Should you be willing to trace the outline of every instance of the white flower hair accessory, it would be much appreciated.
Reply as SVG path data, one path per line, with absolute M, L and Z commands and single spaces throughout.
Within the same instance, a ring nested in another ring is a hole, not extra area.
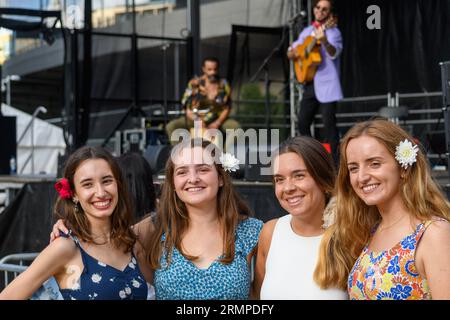
M 409 140 L 405 139 L 404 141 L 400 142 L 398 146 L 396 147 L 395 158 L 400 164 L 402 168 L 407 169 L 409 165 L 410 166 L 411 166 L 416 162 L 417 154 L 419 150 L 417 145 L 413 145 Z
M 220 161 L 224 170 L 229 172 L 233 171 L 233 172 L 239 169 L 239 160 L 233 155 L 229 153 L 222 153 L 222 154 L 219 158 Z
M 332 197 L 329 201 L 324 211 L 322 219 L 323 220 L 322 229 L 326 229 L 335 223 L 336 215 L 336 197 Z

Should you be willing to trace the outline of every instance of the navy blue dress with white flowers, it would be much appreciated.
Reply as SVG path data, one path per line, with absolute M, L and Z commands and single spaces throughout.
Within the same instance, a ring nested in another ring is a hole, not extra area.
M 215 260 L 207 269 L 200 269 L 191 261 L 187 259 L 174 247 L 170 263 L 167 267 L 166 255 L 164 253 L 160 259 L 161 267 L 154 272 L 154 282 L 157 301 L 166 299 L 175 300 L 237 299 L 241 300 L 249 298 L 251 279 L 251 272 L 247 260 L 247 256 L 256 246 L 263 223 L 262 221 L 253 218 L 249 218 L 240 222 L 235 233 L 235 257 L 231 264 L 222 264 L 219 260 Z M 164 234 L 161 241 L 165 240 Z
M 74 235 L 69 235 L 78 247 L 81 253 L 84 269 L 79 279 L 72 289 L 60 289 L 61 294 L 65 300 L 132 300 L 130 299 L 145 300 L 147 297 L 147 292 L 148 288 L 145 280 L 140 270 L 134 255 L 132 254 L 131 260 L 123 271 L 119 270 L 100 261 L 94 258 L 84 251 L 78 239 Z M 60 235 L 67 237 L 64 233 Z

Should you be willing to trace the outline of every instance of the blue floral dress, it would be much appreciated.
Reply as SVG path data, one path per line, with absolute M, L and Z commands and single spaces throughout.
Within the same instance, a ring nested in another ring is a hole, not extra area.
M 146 282 L 140 270 L 133 252 L 129 263 L 123 271 L 119 270 L 100 261 L 94 258 L 84 251 L 78 239 L 74 235 L 69 235 L 80 250 L 83 263 L 84 269 L 78 281 L 73 289 L 60 289 L 61 294 L 65 300 L 129 300 L 133 299 L 142 300 L 146 300 L 148 287 Z M 66 237 L 69 236 L 61 234 Z
M 206 269 L 200 269 L 191 261 L 187 259 L 175 248 L 173 250 L 171 260 L 169 265 L 167 265 L 166 253 L 163 253 L 160 261 L 161 267 L 155 271 L 154 280 L 156 295 L 156 300 L 201 300 L 214 299 L 218 300 L 231 299 L 241 300 L 249 298 L 251 279 L 251 272 L 247 261 L 247 257 L 256 245 L 263 225 L 262 221 L 253 218 L 249 218 L 240 222 L 235 233 L 235 257 L 231 264 L 223 264 L 217 259 Z M 165 241 L 165 234 L 160 241 Z

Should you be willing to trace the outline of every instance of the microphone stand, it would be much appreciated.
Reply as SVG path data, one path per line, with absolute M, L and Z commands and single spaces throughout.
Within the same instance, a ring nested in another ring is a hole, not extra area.
M 270 128 L 270 92 L 269 92 L 271 81 L 269 78 L 269 63 L 275 54 L 280 51 L 281 48 L 285 41 L 285 32 L 283 32 L 283 36 L 277 45 L 276 45 L 265 59 L 253 76 L 251 77 L 250 82 L 255 82 L 260 75 L 262 71 L 264 71 L 265 101 L 265 121 L 266 127 L 269 132 Z
M 296 134 L 296 116 L 297 118 L 296 109 L 296 102 L 295 91 L 298 90 L 299 92 L 299 101 L 301 93 L 300 89 L 296 87 L 296 82 L 294 68 L 294 64 L 293 60 L 289 60 L 290 74 L 289 81 L 290 87 L 290 117 L 291 133 L 291 137 L 294 137 Z M 290 39 L 290 43 L 294 42 L 296 35 L 294 35 L 294 26 L 299 18 L 303 23 L 303 19 L 308 15 L 305 11 L 301 11 L 290 19 L 288 21 Z

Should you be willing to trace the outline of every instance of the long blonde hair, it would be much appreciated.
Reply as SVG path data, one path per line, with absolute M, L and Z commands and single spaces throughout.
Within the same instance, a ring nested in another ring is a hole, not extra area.
M 323 288 L 336 287 L 346 290 L 349 273 L 362 250 L 369 240 L 371 230 L 380 218 L 379 213 L 376 206 L 368 206 L 360 199 L 351 186 L 350 182 L 346 151 L 349 142 L 353 139 L 362 136 L 372 137 L 385 146 L 391 155 L 395 157 L 396 146 L 406 139 L 414 143 L 414 139 L 398 125 L 384 119 L 376 119 L 359 123 L 349 130 L 343 139 L 340 149 L 340 163 L 336 186 L 337 199 L 336 208 L 336 223 L 326 230 L 320 247 L 318 264 L 314 273 L 314 280 Z M 405 206 L 409 213 L 418 220 L 425 221 L 437 216 L 450 221 L 450 205 L 440 188 L 433 180 L 429 166 L 423 151 L 419 148 L 416 162 L 406 169 L 401 169 L 405 178 L 401 179 L 400 193 Z
M 154 222 L 155 230 L 146 241 L 147 259 L 152 269 L 156 269 L 160 268 L 160 261 L 162 254 L 166 253 L 168 263 L 170 263 L 172 251 L 174 247 L 189 260 L 194 260 L 198 257 L 188 255 L 183 249 L 181 245 L 182 240 L 185 233 L 188 229 L 190 221 L 186 206 L 177 195 L 175 191 L 174 180 L 174 174 L 175 164 L 170 157 L 166 164 L 166 178 L 162 188 L 161 196 L 157 213 L 156 218 Z M 220 261 L 225 264 L 229 264 L 234 260 L 235 250 L 235 230 L 240 221 L 244 220 L 253 213 L 234 190 L 231 179 L 228 173 L 224 171 L 221 165 L 216 160 L 215 167 L 219 176 L 223 180 L 223 185 L 219 189 L 217 196 L 217 205 L 219 220 L 222 227 L 224 254 Z M 200 145 L 203 149 L 207 148 L 212 151 L 212 156 L 217 159 L 220 155 L 220 150 L 208 141 L 199 139 L 191 139 L 190 143 L 180 144 L 176 146 L 178 152 L 185 148 L 193 148 Z M 161 241 L 164 234 L 165 240 Z

